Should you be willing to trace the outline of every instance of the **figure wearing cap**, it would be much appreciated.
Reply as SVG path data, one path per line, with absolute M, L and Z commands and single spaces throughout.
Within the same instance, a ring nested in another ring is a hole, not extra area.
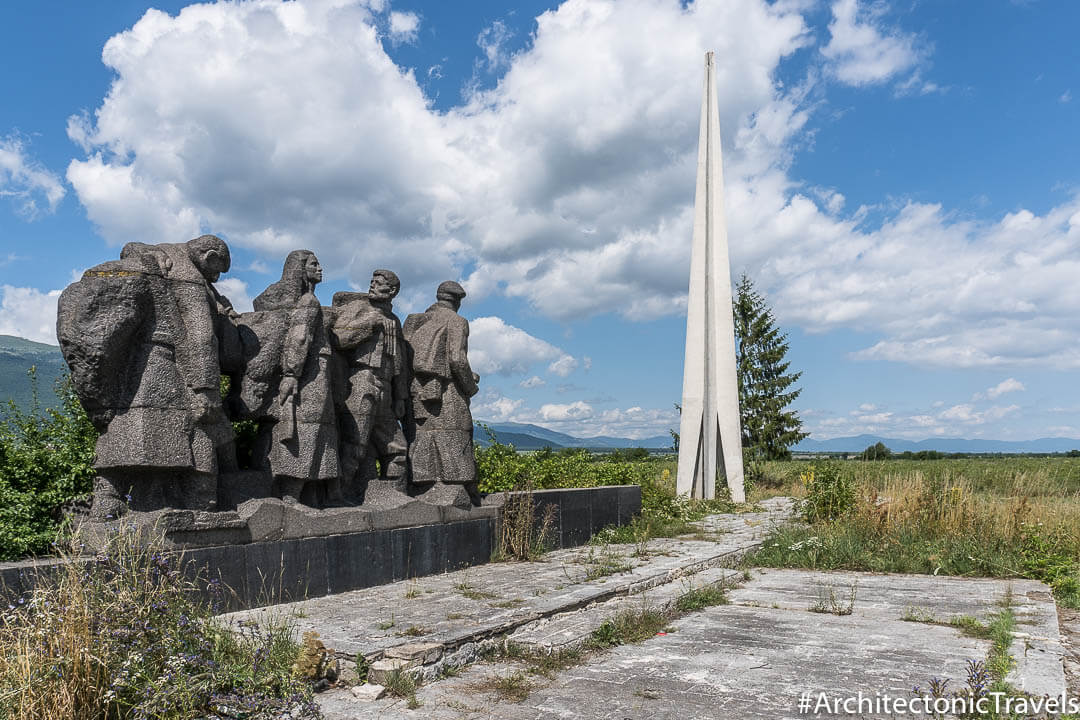
M 478 502 L 476 469 L 472 437 L 473 423 L 468 399 L 478 392 L 479 376 L 472 371 L 467 358 L 469 327 L 466 319 L 457 314 L 466 291 L 457 282 L 447 281 L 439 285 L 436 295 L 437 301 L 423 313 L 408 315 L 403 329 L 412 368 L 410 442 L 409 454 L 413 481 L 425 501 L 464 507 Z

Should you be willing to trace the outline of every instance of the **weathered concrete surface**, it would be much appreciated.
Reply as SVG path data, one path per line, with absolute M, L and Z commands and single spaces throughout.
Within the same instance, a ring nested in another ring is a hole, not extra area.
M 985 659 L 991 642 L 967 637 L 951 626 L 902 621 L 907 607 L 916 607 L 942 620 L 965 613 L 984 619 L 1001 608 L 997 603 L 1011 590 L 1013 610 L 1019 621 L 1011 652 L 1020 665 L 1008 680 L 1029 690 L 1059 695 L 1064 689 L 1054 607 L 1045 585 L 1031 581 L 983 580 L 856 573 L 822 573 L 782 570 L 753 570 L 751 579 L 730 594 L 733 604 L 709 608 L 676 620 L 672 631 L 637 645 L 623 646 L 589 658 L 548 681 L 538 676 L 526 676 L 534 688 L 521 704 L 503 700 L 491 691 L 491 677 L 509 677 L 521 667 L 510 663 L 472 665 L 459 676 L 421 687 L 417 694 L 423 708 L 410 712 L 399 698 L 361 704 L 346 690 L 333 690 L 319 697 L 327 720 L 351 718 L 501 718 L 527 720 L 546 718 L 634 719 L 799 718 L 798 701 L 803 692 L 836 698 L 883 695 L 910 699 L 913 685 L 926 686 L 931 677 L 949 677 L 952 688 L 964 682 L 966 661 Z M 857 594 L 850 616 L 811 612 L 822 587 L 832 587 L 846 606 L 852 584 Z M 868 713 L 857 717 L 885 717 Z
M 1007 679 L 1014 688 L 1033 695 L 1060 694 L 1065 684 L 1062 666 L 1063 649 L 1057 625 L 1057 611 L 1048 587 L 1036 581 L 1019 579 L 1005 580 L 908 575 L 761 569 L 753 571 L 762 581 L 748 583 L 730 594 L 733 603 L 772 608 L 805 610 L 830 596 L 846 607 L 853 585 L 856 593 L 854 608 L 859 618 L 888 624 L 908 615 L 919 615 L 945 622 L 956 616 L 970 615 L 985 623 L 1007 600 L 1017 621 L 1012 650 L 1017 666 Z M 931 626 L 924 623 L 907 623 L 917 630 Z
M 1063 658 L 1063 662 L 1068 689 L 1070 697 L 1080 697 L 1080 611 L 1063 608 L 1058 608 L 1058 614 L 1059 628 L 1065 653 Z
M 733 564 L 739 555 L 759 543 L 769 529 L 789 515 L 789 501 L 778 497 L 763 504 L 764 512 L 713 517 L 707 525 L 710 539 L 658 539 L 648 542 L 646 559 L 634 557 L 635 545 L 592 546 L 554 551 L 545 555 L 540 562 L 493 563 L 448 573 L 233 614 L 227 617 L 238 620 L 269 614 L 294 616 L 297 633 L 315 630 L 327 647 L 345 658 L 361 653 L 370 659 L 377 659 L 390 647 L 419 640 L 443 644 L 448 650 L 513 631 L 535 621 L 617 596 L 637 594 L 709 568 Z M 622 566 L 627 569 L 601 575 L 604 570 Z
M 562 613 L 527 624 L 510 635 L 508 640 L 532 651 L 543 652 L 559 651 L 581 646 L 590 639 L 593 631 L 606 621 L 620 614 L 630 612 L 640 612 L 646 609 L 665 611 L 672 607 L 680 597 L 693 590 L 710 586 L 731 587 L 743 577 L 742 571 L 719 567 L 705 570 L 633 595 L 619 596 L 607 601 L 592 604 L 579 610 Z

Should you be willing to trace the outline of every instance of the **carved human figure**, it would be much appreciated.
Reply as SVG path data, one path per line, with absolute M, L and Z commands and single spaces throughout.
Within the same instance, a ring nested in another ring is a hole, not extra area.
M 406 468 L 407 445 L 400 422 L 405 416 L 408 393 L 408 370 L 400 321 L 392 311 L 392 302 L 401 288 L 397 275 L 388 270 L 375 270 L 368 293 L 336 293 L 334 299 L 335 318 L 330 327 L 331 342 L 341 354 L 344 367 L 343 411 L 339 413 L 341 437 L 341 470 L 347 493 L 362 499 L 365 505 L 394 506 L 408 502 Z
M 472 439 L 473 423 L 469 404 L 470 398 L 478 392 L 479 376 L 472 371 L 467 357 L 469 328 L 467 320 L 458 314 L 465 291 L 458 282 L 448 281 L 438 285 L 436 302 L 423 313 L 408 315 L 402 330 L 409 348 L 412 375 L 411 390 L 412 405 L 409 454 L 413 483 L 424 493 L 420 498 L 440 504 L 455 504 L 465 506 L 478 502 L 476 466 Z M 453 485 L 455 489 L 440 486 Z
M 253 467 L 270 470 L 284 500 L 294 502 L 341 504 L 343 499 L 339 482 L 338 433 L 332 395 L 330 368 L 331 350 L 322 308 L 313 290 L 322 279 L 322 268 L 313 252 L 298 249 L 287 256 L 280 280 L 269 287 L 254 300 L 254 312 L 242 316 L 247 349 L 256 348 L 240 386 L 244 406 L 255 406 L 259 410 L 255 414 L 263 426 L 253 454 Z
M 217 508 L 217 474 L 236 470 L 233 433 L 222 404 L 219 387 L 221 371 L 235 369 L 240 360 L 239 340 L 230 303 L 211 285 L 230 265 L 229 249 L 219 237 L 205 235 L 185 243 L 149 245 L 133 242 L 124 247 L 120 259 L 95 266 L 64 291 L 58 302 L 57 334 L 78 395 L 100 434 L 96 447 L 96 478 L 91 518 L 102 520 L 118 516 L 127 506 L 135 510 L 153 510 L 171 506 L 210 511 Z

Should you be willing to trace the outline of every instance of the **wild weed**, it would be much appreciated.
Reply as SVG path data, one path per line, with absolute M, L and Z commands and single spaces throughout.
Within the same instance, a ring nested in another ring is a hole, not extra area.
M 210 581 L 212 602 L 199 600 L 197 573 L 182 558 L 164 551 L 159 541 L 147 544 L 132 535 L 121 535 L 90 561 L 67 552 L 53 571 L 39 574 L 32 593 L 0 612 L 0 716 L 30 720 L 119 718 L 169 718 L 179 720 L 202 717 L 219 707 L 293 710 L 296 717 L 319 717 L 309 686 L 294 670 L 300 649 L 286 618 L 231 626 L 214 616 L 226 589 Z

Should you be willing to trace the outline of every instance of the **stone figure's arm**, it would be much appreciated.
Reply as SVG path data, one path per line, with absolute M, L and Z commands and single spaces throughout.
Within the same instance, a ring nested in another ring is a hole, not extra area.
M 128 259 L 135 260 L 143 264 L 150 271 L 166 277 L 172 269 L 173 263 L 164 250 L 153 245 L 137 242 L 128 242 L 121 251 L 121 259 Z
M 451 372 L 462 393 L 467 397 L 471 397 L 478 392 L 478 376 L 472 370 L 468 360 L 468 337 L 469 333 L 468 322 L 463 318 L 458 317 L 448 328 L 447 346 L 449 355 L 448 360 Z
M 311 341 L 315 333 L 315 324 L 320 321 L 318 309 L 314 307 L 297 307 L 287 314 L 289 326 L 285 336 L 282 354 L 282 371 L 285 376 L 298 377 L 302 374 L 308 357 Z
M 211 312 L 206 285 L 180 281 L 169 283 L 169 288 L 175 300 L 183 330 L 174 345 L 180 373 L 188 387 L 196 393 L 219 392 L 221 369 L 219 359 L 219 343 L 216 331 L 216 313 Z
M 229 373 L 237 373 L 242 371 L 244 362 L 243 347 L 239 327 L 240 316 L 234 309 L 231 303 L 225 296 L 220 294 L 214 286 L 210 285 L 210 294 L 215 307 L 215 330 L 219 343 L 219 361 L 222 372 Z

